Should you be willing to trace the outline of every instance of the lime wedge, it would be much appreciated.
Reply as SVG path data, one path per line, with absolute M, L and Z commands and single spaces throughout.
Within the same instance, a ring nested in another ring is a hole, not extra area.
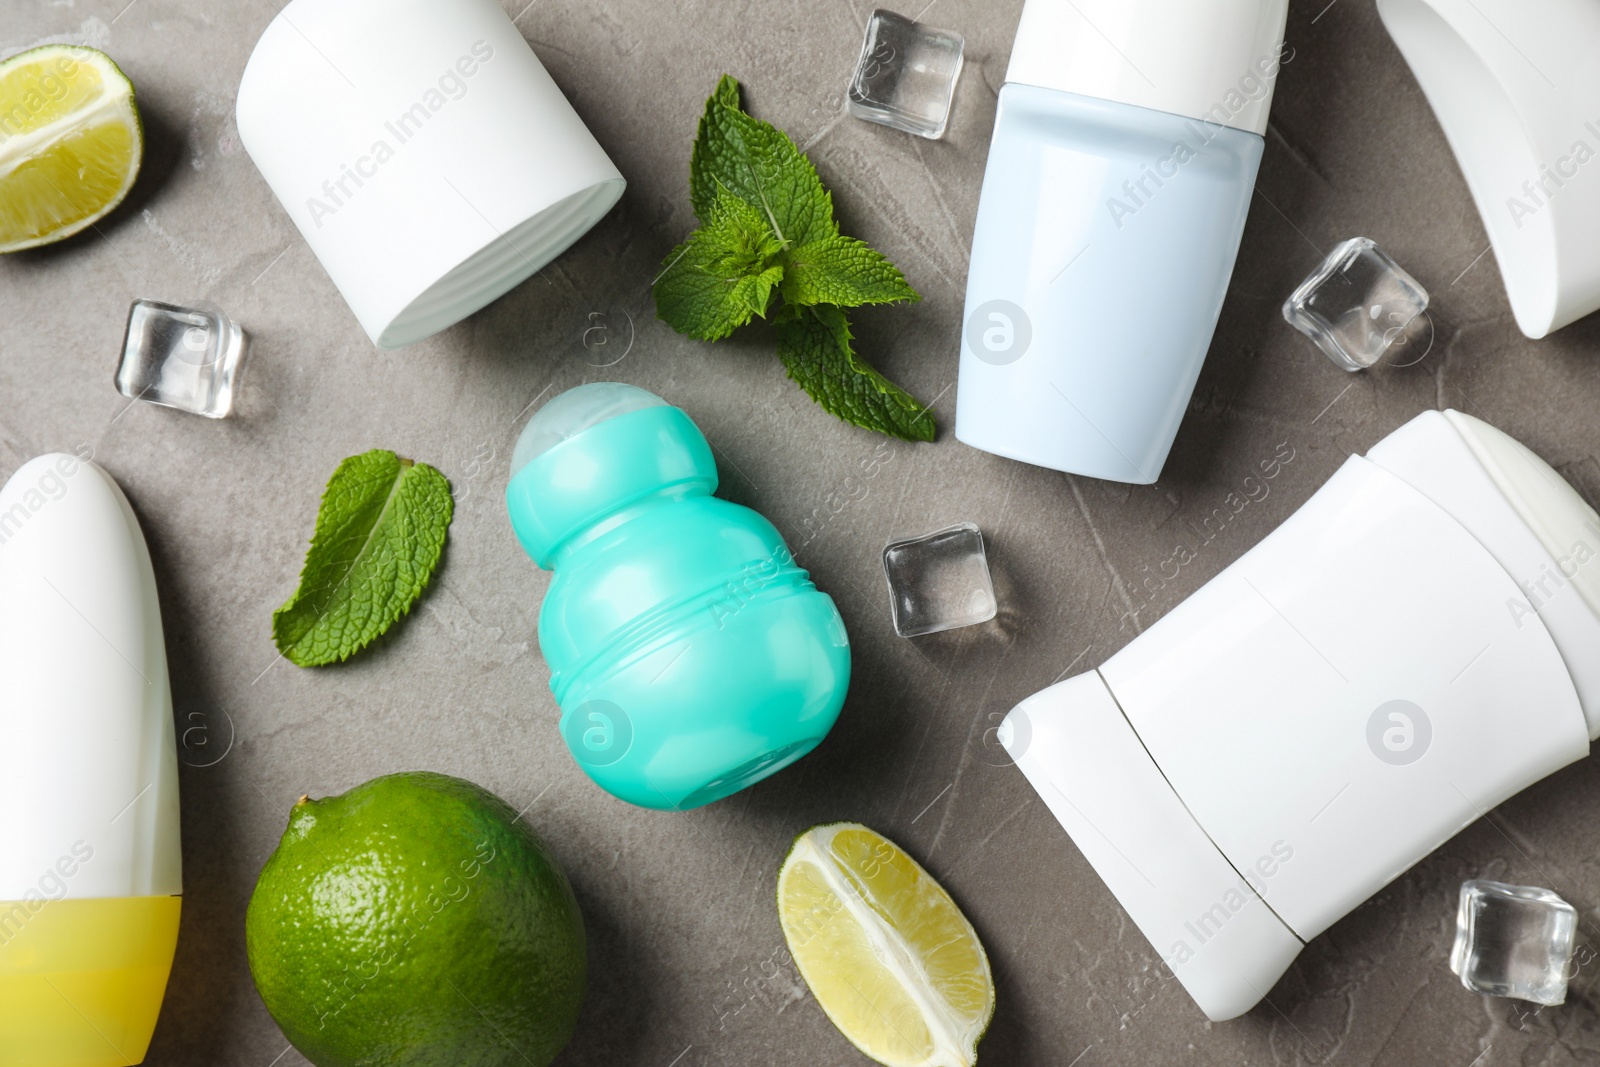
M 86 47 L 51 45 L 24 52 L 0 63 L 0 255 L 62 240 L 86 228 L 109 213 L 126 197 L 138 174 L 144 144 L 132 84 L 106 54 Z
M 971 1067 L 976 1061 L 976 1047 L 994 1012 L 995 992 L 988 960 L 975 931 L 948 894 L 925 870 L 889 840 L 857 823 L 839 823 L 814 827 L 798 837 L 779 873 L 777 890 L 780 921 L 793 959 L 819 1004 L 842 1033 L 867 1056 L 889 1067 Z

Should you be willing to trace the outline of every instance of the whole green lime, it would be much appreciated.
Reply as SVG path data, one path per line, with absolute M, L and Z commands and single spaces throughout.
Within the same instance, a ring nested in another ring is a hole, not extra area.
M 318 1067 L 546 1067 L 574 1031 L 586 980 L 586 947 L 581 915 L 568 881 L 538 838 L 505 802 L 470 781 L 420 771 L 379 777 L 336 797 L 297 802 L 278 847 L 262 869 L 247 911 L 246 934 L 250 968 L 264 1003 L 291 1043 Z

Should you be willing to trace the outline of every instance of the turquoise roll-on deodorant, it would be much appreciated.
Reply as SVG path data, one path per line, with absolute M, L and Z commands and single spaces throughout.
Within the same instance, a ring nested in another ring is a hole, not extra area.
M 773 525 L 755 511 L 713 496 L 719 480 L 710 446 L 686 413 L 641 388 L 615 383 L 595 383 L 570 390 L 549 402 L 530 420 L 515 448 L 506 502 L 520 544 L 542 568 L 555 571 L 539 617 L 539 643 L 552 673 L 550 685 L 562 710 L 561 733 L 576 760 L 594 781 L 619 798 L 650 809 L 687 809 L 709 803 L 762 780 L 810 752 L 830 731 L 844 703 L 850 672 L 850 646 L 833 599 L 816 589 Z

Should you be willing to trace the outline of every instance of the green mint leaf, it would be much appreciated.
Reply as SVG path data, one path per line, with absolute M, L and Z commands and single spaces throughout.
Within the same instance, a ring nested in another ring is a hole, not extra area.
M 429 582 L 440 558 L 455 505 L 446 478 L 433 467 L 399 458 L 392 451 L 376 450 L 345 459 L 333 474 L 325 490 L 297 591 L 273 616 L 273 638 L 282 655 L 303 668 L 346 660 L 383 634 L 408 611 Z
M 708 102 L 699 126 L 691 164 L 691 200 L 702 225 L 709 223 L 719 196 L 725 191 L 759 209 L 782 244 L 796 248 L 837 234 L 831 197 L 811 163 L 782 131 L 741 111 L 739 82 L 725 74 Z
M 781 258 L 784 270 L 782 294 L 787 302 L 802 305 L 830 304 L 843 307 L 919 301 L 920 297 L 891 262 L 862 241 L 842 236 L 834 236 L 785 252 Z
M 782 246 L 757 208 L 722 190 L 709 210 L 707 224 L 670 254 L 654 288 L 658 316 L 680 333 L 706 341 L 720 340 L 758 315 L 765 317 L 773 291 L 783 278 L 783 269 L 776 261 Z
M 857 426 L 910 441 L 933 441 L 936 429 L 931 413 L 919 402 L 855 356 L 852 344 L 853 338 L 845 312 L 835 307 L 818 306 L 783 315 L 777 322 L 778 350 L 790 376 L 827 412 Z

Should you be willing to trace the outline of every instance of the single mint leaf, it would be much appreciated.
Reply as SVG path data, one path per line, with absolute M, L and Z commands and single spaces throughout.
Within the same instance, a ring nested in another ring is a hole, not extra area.
M 455 504 L 446 478 L 433 467 L 399 458 L 394 452 L 375 450 L 343 460 L 327 484 L 297 591 L 273 616 L 273 636 L 280 653 L 300 667 L 318 666 L 348 659 L 384 633 L 409 610 L 428 583 L 440 559 Z
M 842 307 L 920 301 L 920 296 L 891 262 L 862 241 L 842 236 L 835 236 L 784 252 L 781 258 L 784 270 L 782 294 L 787 302 L 802 305 L 830 304 Z
M 782 244 L 795 248 L 838 234 L 831 197 L 811 163 L 782 131 L 741 111 L 739 82 L 725 74 L 708 102 L 699 126 L 691 163 L 691 201 L 701 224 L 708 224 L 719 196 L 725 191 L 759 209 Z
M 778 350 L 790 376 L 827 412 L 853 425 L 910 441 L 933 441 L 936 429 L 931 413 L 915 399 L 855 356 L 847 317 L 841 309 L 821 305 L 784 314 L 777 320 Z
M 758 315 L 766 315 L 772 294 L 784 275 L 776 260 L 781 247 L 764 218 L 754 207 L 724 191 L 711 207 L 707 224 L 671 253 L 653 288 L 658 316 L 679 333 L 707 341 L 721 340 Z

